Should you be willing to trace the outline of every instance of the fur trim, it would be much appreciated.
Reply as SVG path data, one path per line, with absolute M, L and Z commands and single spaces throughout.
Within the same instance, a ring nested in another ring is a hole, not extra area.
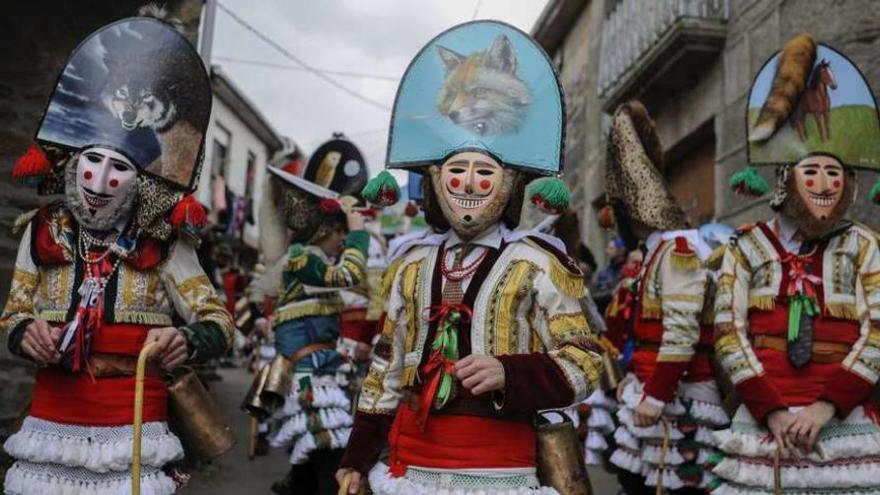
M 639 100 L 632 100 L 620 106 L 628 111 L 637 135 L 647 156 L 657 170 L 662 172 L 664 168 L 663 149 L 653 120 L 650 116 L 645 106 Z
M 24 227 L 30 223 L 40 210 L 39 208 L 36 208 L 23 213 L 16 217 L 13 223 L 12 230 L 13 234 L 16 235 L 21 232 Z
M 807 84 L 816 57 L 817 43 L 813 36 L 808 33 L 802 33 L 789 41 L 783 48 L 779 57 L 779 61 L 770 92 L 748 137 L 749 142 L 763 141 L 771 137 L 776 131 L 787 119 L 796 106 L 799 98 Z
M 152 2 L 142 6 L 138 11 L 138 16 L 155 18 L 172 26 L 177 31 L 182 34 L 185 34 L 185 29 L 182 21 L 170 13 L 166 6 L 160 6 L 158 3 Z

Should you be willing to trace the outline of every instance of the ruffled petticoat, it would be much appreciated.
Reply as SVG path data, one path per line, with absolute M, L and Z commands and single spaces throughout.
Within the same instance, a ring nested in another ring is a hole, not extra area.
M 369 472 L 369 481 L 370 487 L 375 495 L 559 495 L 555 489 L 547 487 L 540 487 L 534 469 L 461 470 L 451 470 L 422 468 L 410 466 L 404 476 L 395 478 L 390 475 L 387 465 L 380 462 Z
M 295 373 L 292 387 L 283 407 L 275 416 L 281 425 L 270 439 L 270 445 L 274 447 L 284 447 L 292 445 L 290 464 L 306 464 L 310 453 L 316 450 L 330 450 L 344 448 L 347 444 L 352 425 L 351 400 L 345 388 L 348 384 L 349 365 L 344 364 L 336 375 L 315 376 L 308 373 Z
M 664 414 L 669 424 L 670 442 L 665 458 L 662 485 L 668 489 L 677 489 L 685 487 L 711 487 L 714 479 L 709 467 L 718 446 L 712 431 L 728 424 L 729 420 L 720 405 L 721 399 L 714 382 L 707 382 L 680 383 L 677 398 L 665 405 Z M 613 464 L 628 471 L 645 477 L 645 485 L 657 486 L 665 426 L 661 422 L 649 427 L 636 427 L 633 423 L 632 409 L 639 405 L 643 395 L 643 385 L 632 375 L 622 393 L 623 405 L 616 414 L 621 423 L 614 435 L 617 447 L 610 460 Z
M 614 432 L 617 426 L 613 416 L 619 407 L 616 401 L 602 390 L 595 390 L 584 402 L 590 406 L 591 410 L 587 422 L 587 433 L 584 443 L 585 461 L 586 465 L 602 465 L 604 455 L 609 447 L 606 437 Z
M 108 427 L 67 425 L 28 416 L 19 431 L 7 439 L 3 448 L 17 461 L 7 472 L 4 485 L 6 495 L 115 495 L 129 492 L 131 484 L 131 456 L 133 433 L 133 426 L 118 426 Z M 183 450 L 180 441 L 169 429 L 165 422 L 143 423 L 141 493 L 145 495 L 165 495 L 175 493 L 176 483 L 160 469 L 163 465 L 183 457 Z
M 781 484 L 783 493 L 792 495 L 843 494 L 861 495 L 870 494 L 880 494 L 880 427 L 864 414 L 864 410 L 860 405 L 843 421 L 834 418 L 821 430 L 816 450 L 802 460 L 782 459 L 780 463 Z M 729 429 L 714 433 L 724 457 L 713 470 L 720 484 L 711 494 L 720 495 L 774 494 L 774 458 L 777 446 L 769 431 L 756 423 L 745 405 L 741 405 L 737 411 Z M 791 408 L 793 413 L 800 408 Z

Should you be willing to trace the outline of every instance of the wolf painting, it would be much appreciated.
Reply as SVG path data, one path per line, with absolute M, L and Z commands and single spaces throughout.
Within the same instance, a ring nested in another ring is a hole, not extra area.
M 498 35 L 487 50 L 464 56 L 442 46 L 437 47 L 438 53 L 445 70 L 445 79 L 437 99 L 438 111 L 457 125 L 480 135 L 493 135 L 516 132 L 531 101 L 530 89 L 517 75 L 517 61 L 512 44 L 506 35 Z

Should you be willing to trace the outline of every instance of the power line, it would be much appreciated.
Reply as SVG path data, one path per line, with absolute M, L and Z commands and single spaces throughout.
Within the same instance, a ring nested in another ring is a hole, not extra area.
M 222 61 L 273 68 L 294 70 L 303 71 L 309 71 L 309 69 L 304 67 L 287 64 L 283 64 L 230 57 L 220 56 L 214 56 L 213 59 Z M 324 69 L 314 69 L 323 73 L 347 77 L 370 79 L 382 80 L 395 82 L 400 81 L 398 77 L 382 75 Z
M 383 110 L 389 111 L 392 109 L 383 103 L 365 96 L 350 88 L 336 81 L 321 71 L 309 65 L 291 53 L 282 46 L 258 30 L 253 26 L 240 17 L 222 3 L 217 2 L 217 7 L 246 29 L 289 59 L 303 67 L 306 70 L 333 86 L 366 103 Z

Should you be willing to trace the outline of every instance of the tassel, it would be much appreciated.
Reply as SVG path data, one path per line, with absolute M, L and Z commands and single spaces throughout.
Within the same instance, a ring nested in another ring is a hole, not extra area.
M 766 194 L 769 190 L 769 186 L 765 179 L 759 175 L 755 167 L 750 165 L 744 169 L 733 174 L 730 178 L 730 187 L 738 194 L 750 197 L 760 197 Z
M 191 195 L 186 195 L 183 199 L 179 201 L 172 211 L 170 220 L 173 228 L 184 231 L 191 234 L 195 234 L 207 224 L 207 215 L 203 206 Z
M 695 251 L 689 246 L 686 238 L 680 236 L 675 238 L 675 246 L 671 254 L 671 260 L 672 266 L 681 269 L 690 270 L 698 268 L 700 265 L 700 261 Z
M 334 199 L 330 198 L 322 198 L 319 203 L 319 210 L 321 214 L 326 216 L 331 215 L 341 210 L 341 204 Z
M 531 182 L 528 187 L 526 194 L 530 201 L 546 214 L 559 214 L 568 209 L 570 201 L 570 193 L 565 183 L 557 177 L 544 177 Z
M 613 210 L 609 205 L 604 205 L 598 213 L 598 220 L 600 227 L 607 230 L 611 230 L 616 228 L 616 222 L 614 217 Z
M 869 195 L 871 202 L 875 204 L 880 205 L 880 178 L 874 184 L 871 189 Z
M 404 215 L 411 218 L 417 216 L 419 209 L 416 203 L 412 201 L 409 201 L 406 206 L 404 210 Z
M 370 180 L 364 188 L 362 194 L 366 200 L 375 205 L 385 207 L 394 205 L 400 199 L 400 189 L 394 177 L 387 170 L 383 170 L 375 178 Z
M 37 144 L 32 143 L 24 154 L 16 161 L 12 175 L 15 180 L 24 185 L 31 187 L 35 187 L 39 185 L 51 171 L 52 167 L 51 163 Z

